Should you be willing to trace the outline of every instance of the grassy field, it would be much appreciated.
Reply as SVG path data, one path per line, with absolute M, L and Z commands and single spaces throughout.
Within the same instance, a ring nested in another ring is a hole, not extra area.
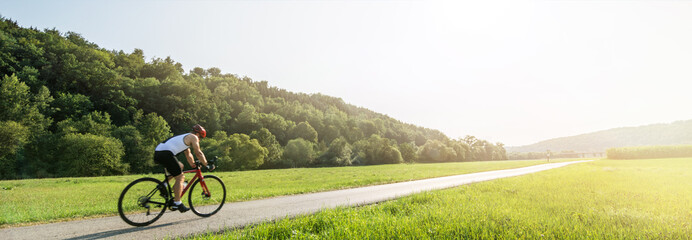
M 263 224 L 218 235 L 200 235 L 194 239 L 235 239 L 240 238 L 263 239 L 502 239 L 689 239 L 692 234 L 692 158 L 679 159 L 631 160 L 602 160 L 574 165 L 534 174 L 467 185 L 451 189 L 414 195 L 397 200 L 358 208 L 344 208 L 324 211 L 314 215 Z
M 225 183 L 228 189 L 228 201 L 240 201 L 284 195 L 296 194 L 396 182 L 467 173 L 521 167 L 544 163 L 544 160 L 478 162 L 433 164 L 407 164 L 352 167 L 269 170 L 238 172 L 217 172 L 211 173 L 220 177 Z M 162 175 L 132 175 L 107 177 L 42 179 L 7 181 L 0 181 L 0 227 L 16 226 L 26 224 L 67 220 L 112 215 L 117 215 L 117 200 L 121 191 L 129 182 L 144 176 L 150 176 L 162 179 Z

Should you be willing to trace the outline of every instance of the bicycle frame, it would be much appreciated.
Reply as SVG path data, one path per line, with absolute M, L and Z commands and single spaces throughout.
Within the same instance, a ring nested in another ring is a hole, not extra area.
M 198 163 L 196 169 L 189 170 L 181 172 L 183 173 L 181 174 L 192 173 L 196 173 L 193 177 L 183 189 L 180 195 L 181 199 L 185 194 L 189 188 L 193 185 L 196 180 L 199 179 L 200 183 L 200 185 L 202 188 L 206 196 L 211 196 L 211 195 L 204 181 L 204 178 L 202 174 L 201 169 Z M 171 185 L 167 184 L 168 186 L 169 193 L 171 194 L 171 197 L 174 197 L 174 193 Z M 169 177 L 174 177 L 169 175 L 165 175 L 165 177 L 164 182 L 168 184 Z

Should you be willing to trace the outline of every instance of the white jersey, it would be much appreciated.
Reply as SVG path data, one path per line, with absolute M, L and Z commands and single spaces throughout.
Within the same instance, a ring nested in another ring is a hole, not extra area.
M 184 143 L 184 137 L 190 134 L 191 133 L 186 133 L 188 134 L 184 134 L 172 137 L 162 143 L 158 144 L 155 150 L 156 151 L 169 151 L 173 153 L 175 155 L 177 155 L 182 152 L 189 148 L 189 146 Z

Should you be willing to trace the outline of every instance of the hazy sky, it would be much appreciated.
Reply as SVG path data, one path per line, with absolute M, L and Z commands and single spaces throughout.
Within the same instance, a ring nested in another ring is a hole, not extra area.
M 188 70 L 194 67 L 218 67 L 224 72 L 266 81 L 271 85 L 297 92 L 320 93 L 342 98 L 346 102 L 371 109 L 409 123 L 440 130 L 453 138 L 469 135 L 508 145 L 524 145 L 551 138 L 573 135 L 612 128 L 692 119 L 692 1 L 400 1 L 71 1 L 1 1 L 0 14 L 26 27 L 48 28 L 76 32 L 103 48 L 130 51 L 143 48 L 146 58 L 171 56 Z

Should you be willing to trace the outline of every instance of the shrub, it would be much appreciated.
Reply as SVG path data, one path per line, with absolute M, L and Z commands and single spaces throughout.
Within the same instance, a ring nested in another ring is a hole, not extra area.
M 250 139 L 249 135 L 241 134 L 235 134 L 228 136 L 226 132 L 222 131 L 215 132 L 213 137 L 205 140 L 200 143 L 203 151 L 207 153 L 204 155 L 208 158 L 215 156 L 219 157 L 218 169 L 223 171 L 240 170 L 249 170 L 256 169 L 263 164 L 269 152 L 266 148 L 261 146 L 257 139 Z
M 351 147 L 348 143 L 345 138 L 341 137 L 333 140 L 330 145 L 328 149 L 320 158 L 322 163 L 333 166 L 348 166 L 352 164 L 351 157 L 352 151 Z
M 232 160 L 232 168 L 238 170 L 251 170 L 256 169 L 263 164 L 264 160 L 268 153 L 268 150 L 260 145 L 256 139 L 250 139 L 249 135 L 241 134 L 234 134 L 228 137 L 230 144 L 230 148 L 229 154 Z
M 283 155 L 284 159 L 294 167 L 302 167 L 307 166 L 313 162 L 315 158 L 315 155 L 313 143 L 312 143 L 301 138 L 293 139 L 288 142 L 285 148 Z
M 61 170 L 60 174 L 73 177 L 82 176 L 99 176 L 124 174 L 128 172 L 129 166 L 121 162 L 121 159 L 124 154 L 124 149 L 123 145 L 118 139 L 90 134 L 78 134 L 73 133 L 65 135 L 61 138 L 58 144 L 58 152 L 55 158 L 58 162 Z

